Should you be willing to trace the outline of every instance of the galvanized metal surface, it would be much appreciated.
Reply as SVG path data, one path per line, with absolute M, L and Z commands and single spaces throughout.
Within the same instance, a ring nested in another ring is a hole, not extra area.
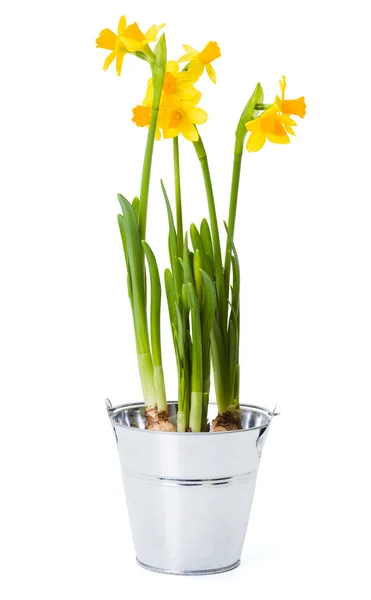
M 145 408 L 143 404 L 129 404 L 114 408 L 107 400 L 107 408 L 118 446 L 130 522 L 138 563 L 145 568 L 163 573 L 190 575 L 212 574 L 230 570 L 238 566 L 245 537 L 254 492 L 258 467 L 262 450 L 272 418 L 276 413 L 260 407 L 241 405 L 243 430 L 239 431 L 212 433 L 174 433 L 145 430 Z M 169 417 L 176 424 L 177 403 L 169 403 Z M 208 416 L 210 420 L 216 416 L 217 408 L 211 403 Z

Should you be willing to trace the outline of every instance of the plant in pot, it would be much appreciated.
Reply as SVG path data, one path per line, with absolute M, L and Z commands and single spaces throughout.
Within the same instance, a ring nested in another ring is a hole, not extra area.
M 133 123 L 148 130 L 139 195 L 130 201 L 119 193 L 120 212 L 118 220 L 126 265 L 128 290 L 133 320 L 139 371 L 143 392 L 143 401 L 114 407 L 107 400 L 107 409 L 117 440 L 134 543 L 139 565 L 156 571 L 179 574 L 202 574 L 226 571 L 238 566 L 245 536 L 262 448 L 274 413 L 264 408 L 240 402 L 240 267 L 234 237 L 241 166 L 246 138 L 248 151 L 257 152 L 268 142 L 288 144 L 296 124 L 291 115 L 305 117 L 305 99 L 287 100 L 285 76 L 280 80 L 280 92 L 271 103 L 264 103 L 262 86 L 257 84 L 237 123 L 228 218 L 224 224 L 226 245 L 223 261 L 220 232 L 207 154 L 198 129 L 209 117 L 199 105 L 201 95 L 196 86 L 204 75 L 217 82 L 213 63 L 221 55 L 218 43 L 211 41 L 200 52 L 185 44 L 185 53 L 178 61 L 168 60 L 164 33 L 157 41 L 162 25 L 150 27 L 145 34 L 136 23 L 128 25 L 125 17 L 120 17 L 117 33 L 105 28 L 97 39 L 97 47 L 110 51 L 104 62 L 104 71 L 115 61 L 117 74 L 121 75 L 124 58 L 130 55 L 148 63 L 150 74 L 144 101 L 133 109 Z M 163 182 L 161 186 L 168 217 L 169 265 L 164 274 L 164 284 L 176 359 L 178 385 L 177 402 L 167 402 L 161 349 L 161 315 L 162 285 L 156 258 L 147 240 L 147 215 L 152 159 L 155 141 L 172 139 L 175 211 Z M 192 223 L 187 234 L 184 229 L 182 205 L 179 137 L 192 144 L 203 175 L 208 214 L 199 227 Z M 217 404 L 209 403 L 212 374 Z

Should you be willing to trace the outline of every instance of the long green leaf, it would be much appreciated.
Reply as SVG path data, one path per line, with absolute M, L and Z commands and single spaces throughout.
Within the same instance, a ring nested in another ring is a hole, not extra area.
M 122 223 L 130 272 L 132 288 L 133 308 L 134 322 L 137 344 L 138 354 L 146 354 L 150 352 L 146 307 L 145 279 L 143 262 L 142 261 L 143 252 L 139 234 L 138 225 L 133 208 L 128 200 L 120 194 L 118 196 L 123 213 Z
M 187 295 L 188 303 L 191 306 L 189 287 L 190 284 L 194 290 L 196 287 L 194 278 L 192 264 L 193 266 L 193 256 L 190 252 L 188 248 L 188 237 L 186 233 L 183 249 L 183 263 L 182 261 L 183 267 L 184 279 L 186 286 Z
M 232 305 L 237 316 L 239 311 L 240 293 L 240 266 L 237 251 L 233 240 L 227 225 L 224 221 L 224 224 L 232 250 L 233 254 L 232 266 L 233 270 L 233 282 Z
M 127 284 L 128 294 L 132 310 L 133 310 L 133 295 L 131 275 L 130 270 L 130 266 L 127 249 L 126 238 L 123 219 L 123 215 L 119 214 L 118 219 L 119 228 L 123 246 L 125 259 L 127 270 Z
M 164 279 L 165 277 L 165 287 L 167 299 L 170 320 L 171 324 L 176 327 L 177 323 L 176 304 L 176 295 L 173 275 L 169 269 L 166 269 Z
M 156 260 L 152 250 L 148 244 L 142 239 L 142 245 L 146 256 L 150 274 L 151 288 L 150 322 L 151 342 L 152 355 L 155 368 L 162 365 L 161 342 L 161 328 L 160 324 L 161 316 L 161 286 L 158 268 Z
M 213 279 L 215 276 L 215 265 L 213 248 L 211 234 L 209 225 L 206 219 L 203 219 L 201 223 L 200 234 L 205 251 L 210 261 L 212 269 L 212 273 Z
M 137 221 L 138 223 L 139 219 L 139 206 L 140 202 L 138 197 L 133 198 L 132 207 L 134 211 Z
M 264 93 L 262 87 L 260 83 L 258 83 L 255 88 L 252 94 L 244 108 L 237 126 L 236 133 L 236 137 L 240 140 L 242 144 L 244 139 L 247 134 L 246 123 L 256 116 L 257 112 L 255 109 L 255 105 L 258 104 L 263 103 L 264 97 Z
M 230 381 L 228 363 L 228 356 L 224 340 L 219 327 L 218 321 L 215 319 L 213 324 L 211 337 L 212 341 L 211 350 L 213 366 L 215 388 L 218 406 L 218 409 L 221 414 L 227 410 L 232 401 L 233 390 L 230 389 Z
M 194 250 L 194 252 L 198 251 L 199 255 L 201 268 L 206 272 L 207 272 L 210 277 L 213 277 L 211 266 L 211 262 L 208 258 L 204 247 L 202 239 L 196 227 L 193 223 L 190 228 L 190 234 L 192 243 Z
M 203 354 L 207 355 L 210 345 L 210 337 L 215 317 L 216 307 L 216 293 L 214 284 L 208 275 L 205 271 L 201 271 L 202 277 L 201 315 L 202 323 L 202 334 Z
M 174 219 L 170 203 L 163 181 L 161 180 L 161 187 L 165 201 L 167 210 L 168 217 L 169 231 L 169 254 L 172 271 L 174 276 L 174 280 L 177 296 L 181 295 L 181 288 L 183 283 L 182 276 L 182 270 L 178 260 L 178 244 L 177 235 L 174 222 Z

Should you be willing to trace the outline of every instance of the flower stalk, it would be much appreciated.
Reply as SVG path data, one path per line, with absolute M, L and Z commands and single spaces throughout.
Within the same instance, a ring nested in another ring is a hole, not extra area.
M 139 216 L 139 230 L 141 239 L 145 241 L 146 237 L 147 216 L 150 179 L 154 144 L 160 103 L 166 68 L 167 53 L 166 48 L 166 39 L 163 33 L 155 48 L 155 59 L 152 65 L 153 95 L 152 108 L 143 164 L 140 193 Z
M 173 139 L 173 152 L 174 174 L 175 193 L 176 207 L 176 225 L 178 248 L 178 256 L 183 256 L 183 224 L 182 205 L 181 192 L 180 169 L 179 146 L 179 136 L 175 136 Z

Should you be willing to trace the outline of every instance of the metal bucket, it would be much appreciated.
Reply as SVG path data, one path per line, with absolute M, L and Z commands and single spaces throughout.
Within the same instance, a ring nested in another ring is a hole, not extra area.
M 174 433 L 145 430 L 145 409 L 143 404 L 130 404 L 112 408 L 111 402 L 107 401 L 107 408 L 117 441 L 124 482 L 127 505 L 137 560 L 140 566 L 157 572 L 184 575 L 216 574 L 236 568 L 239 564 L 249 518 L 261 453 L 274 412 L 260 407 L 241 405 L 243 430 L 217 433 Z M 176 424 L 177 403 L 169 403 L 169 419 Z M 213 420 L 217 413 L 216 405 L 210 405 L 208 417 Z

